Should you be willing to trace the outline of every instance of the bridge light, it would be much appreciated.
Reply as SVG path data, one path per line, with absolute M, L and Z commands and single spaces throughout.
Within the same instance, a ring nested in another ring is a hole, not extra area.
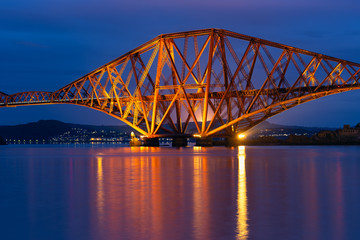
M 239 139 L 243 139 L 247 136 L 244 134 L 239 134 L 238 137 Z
M 197 138 L 201 138 L 201 135 L 199 134 L 193 134 L 193 137 Z

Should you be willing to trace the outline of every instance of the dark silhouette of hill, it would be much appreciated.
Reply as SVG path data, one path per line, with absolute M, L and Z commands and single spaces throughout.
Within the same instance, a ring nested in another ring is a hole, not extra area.
M 22 139 L 26 140 L 35 139 L 49 139 L 55 136 L 58 136 L 74 129 L 75 128 L 81 129 L 89 131 L 114 131 L 122 133 L 126 133 L 130 134 L 131 130 L 135 132 L 131 127 L 126 125 L 116 126 L 102 126 L 86 125 L 66 123 L 60 121 L 54 120 L 39 120 L 41 121 L 31 123 L 12 126 L 0 126 L 0 136 L 4 139 Z M 290 134 L 297 133 L 306 133 L 309 135 L 313 134 L 325 129 L 330 130 L 334 130 L 327 128 L 311 127 L 291 126 L 287 126 L 275 124 L 270 123 L 266 121 L 251 129 L 252 135 L 262 134 L 264 129 L 279 130 Z M 195 128 L 194 124 L 190 122 L 189 128 Z
M 41 121 L 31 123 L 12 126 L 0 126 L 0 134 L 3 138 L 7 139 L 11 138 L 20 139 L 43 138 L 47 138 L 51 136 L 57 135 L 67 131 L 72 127 L 67 124 L 59 121 L 53 120 L 39 120 Z
M 39 120 L 41 121 L 24 124 L 12 126 L 0 126 L 0 136 L 5 139 L 26 139 L 24 140 L 33 139 L 48 139 L 52 137 L 57 136 L 76 128 L 90 130 L 99 130 L 97 131 L 106 130 L 112 130 L 122 132 L 132 132 L 131 127 L 125 126 L 100 126 L 86 125 L 66 123 L 60 121 L 54 120 Z
M 305 136 L 310 137 L 316 134 L 321 131 L 325 130 L 329 130 L 332 131 L 336 128 L 315 127 L 293 126 L 275 124 L 265 121 L 252 128 L 247 132 L 248 138 L 253 139 L 261 137 L 272 137 L 274 140 L 279 139 L 277 140 L 282 139 L 282 140 L 286 139 L 290 136 L 292 135 L 299 136 Z
M 321 127 L 312 127 L 296 126 L 286 125 L 282 125 L 271 123 L 267 121 L 265 121 L 261 123 L 254 127 L 254 129 L 258 130 L 265 129 L 290 129 L 295 130 L 295 129 L 299 130 L 303 130 L 313 132 L 318 132 L 322 130 L 334 130 L 337 128 Z
M 0 145 L 6 145 L 6 143 L 2 138 L 1 136 L 0 138 Z

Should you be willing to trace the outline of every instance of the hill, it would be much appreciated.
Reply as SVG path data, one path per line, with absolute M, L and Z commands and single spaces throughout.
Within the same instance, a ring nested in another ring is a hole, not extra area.
M 0 126 L 0 136 L 8 141 L 11 139 L 11 141 L 27 141 L 34 140 L 49 142 L 71 142 L 75 141 L 86 142 L 90 141 L 91 138 L 109 138 L 118 137 L 125 134 L 130 135 L 130 132 L 133 131 L 130 126 L 100 126 L 86 125 L 66 123 L 60 121 L 52 120 L 39 120 L 41 121 L 24 124 L 12 126 Z
M 41 121 L 12 126 L 0 126 L 0 136 L 10 142 L 19 142 L 37 141 L 45 143 L 54 142 L 87 142 L 95 140 L 104 141 L 126 141 L 132 131 L 136 132 L 131 127 L 126 125 L 116 126 L 102 126 L 86 125 L 66 123 L 54 120 L 39 120 Z M 250 130 L 250 137 L 268 136 L 272 136 L 280 138 L 289 136 L 290 135 L 305 135 L 310 136 L 322 130 L 334 130 L 327 128 L 309 127 L 293 126 L 289 126 L 274 124 L 265 121 Z M 189 128 L 195 128 L 194 124 L 190 123 Z
M 0 145 L 6 145 L 6 143 L 2 138 L 1 136 L 0 138 Z
M 290 135 L 304 135 L 311 136 L 319 132 L 324 130 L 328 130 L 332 131 L 336 129 L 336 128 L 315 127 L 293 126 L 275 124 L 265 121 L 264 121 L 250 130 L 251 136 L 255 137 L 264 136 L 286 137 Z
M 41 121 L 31 123 L 12 126 L 0 126 L 0 134 L 3 138 L 8 139 L 30 139 L 37 138 L 41 139 L 46 138 L 60 134 L 67 131 L 71 129 L 71 125 L 59 121 L 51 120 L 39 120 Z

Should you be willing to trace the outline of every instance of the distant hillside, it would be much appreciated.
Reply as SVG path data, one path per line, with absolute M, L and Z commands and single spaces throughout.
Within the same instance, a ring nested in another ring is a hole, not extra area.
M 6 139 L 12 138 L 17 139 L 21 139 L 42 138 L 47 138 L 51 136 L 57 135 L 67 131 L 72 127 L 68 124 L 59 121 L 51 120 L 39 120 L 41 121 L 31 123 L 12 126 L 0 126 L 0 136 Z
M 76 124 L 64 123 L 60 121 L 52 120 L 39 120 L 41 121 L 31 123 L 12 126 L 0 126 L 0 135 L 4 139 L 22 139 L 26 140 L 31 139 L 47 139 L 64 134 L 64 133 L 72 131 L 77 128 L 91 132 L 104 130 L 103 131 L 129 132 L 134 131 L 128 126 L 97 126 Z
M 2 138 L 1 136 L 0 138 L 0 145 L 6 145 L 6 143 Z
M 274 124 L 267 121 L 265 121 L 261 123 L 254 127 L 254 129 L 300 129 L 313 132 L 318 132 L 324 130 L 334 130 L 337 128 L 321 127 L 313 127 L 295 126 L 284 125 Z
M 323 130 L 335 130 L 335 128 L 331 128 L 311 127 L 296 126 L 292 126 L 273 124 L 266 121 L 265 121 L 251 129 L 249 130 L 250 134 L 249 138 L 255 138 L 265 136 L 270 136 L 282 139 L 282 138 L 286 138 L 291 135 L 305 135 L 309 137 Z
M 0 126 L 0 136 L 4 139 L 29 140 L 31 139 L 45 140 L 47 141 L 55 137 L 60 141 L 67 141 L 70 139 L 74 139 L 79 138 L 79 141 L 87 141 L 91 138 L 101 137 L 106 138 L 115 137 L 121 135 L 130 135 L 131 130 L 135 132 L 131 127 L 126 125 L 118 126 L 100 126 L 86 125 L 66 123 L 54 120 L 39 120 L 41 121 L 13 126 Z M 261 135 L 271 135 L 286 136 L 291 134 L 312 135 L 322 130 L 333 130 L 335 129 L 323 128 L 318 128 L 295 126 L 287 126 L 270 123 L 266 121 L 251 129 L 252 134 L 251 135 L 255 137 Z M 188 129 L 195 128 L 194 124 L 190 122 Z

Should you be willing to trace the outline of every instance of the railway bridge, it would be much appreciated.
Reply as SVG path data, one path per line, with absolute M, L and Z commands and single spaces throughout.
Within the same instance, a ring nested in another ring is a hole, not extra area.
M 231 138 L 251 128 L 270 117 L 303 103 L 333 94 L 360 89 L 360 64 L 285 45 L 220 29 L 206 29 L 168 34 L 162 34 L 127 53 L 61 88 L 52 92 L 36 91 L 7 94 L 0 92 L 0 107 L 7 107 L 49 104 L 74 104 L 98 110 L 118 119 L 130 126 L 151 143 L 160 137 L 173 137 L 180 145 L 184 144 L 183 138 L 195 137 L 199 141 L 215 137 L 224 137 Z

